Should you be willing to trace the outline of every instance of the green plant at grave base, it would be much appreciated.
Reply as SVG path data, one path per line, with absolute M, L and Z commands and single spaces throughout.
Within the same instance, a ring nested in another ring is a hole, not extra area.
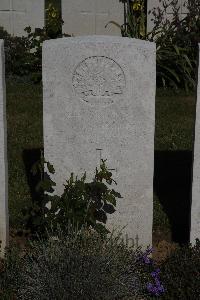
M 48 177 L 47 179 L 43 170 L 44 165 L 46 164 L 49 173 L 54 174 L 54 169 L 52 165 L 44 160 L 43 156 L 41 156 L 41 161 L 37 163 L 33 166 L 32 171 L 35 175 L 39 171 L 41 175 L 41 180 L 36 189 L 44 194 L 43 195 L 40 200 L 31 207 L 26 213 L 27 225 L 31 228 L 32 232 L 38 232 L 50 227 L 56 230 L 58 223 L 61 228 L 65 228 L 69 223 L 73 224 L 79 228 L 83 226 L 90 227 L 97 231 L 105 234 L 109 232 L 105 226 L 107 219 L 107 214 L 111 214 L 115 212 L 116 198 L 121 198 L 121 195 L 113 189 L 110 189 L 108 186 L 115 182 L 112 178 L 112 173 L 108 171 L 104 160 L 103 159 L 99 171 L 96 167 L 96 173 L 92 182 L 86 182 L 86 172 L 80 179 L 72 173 L 69 179 L 66 183 L 63 194 L 60 196 L 50 194 L 54 191 L 52 187 L 56 184 Z M 48 202 L 50 207 L 47 207 Z

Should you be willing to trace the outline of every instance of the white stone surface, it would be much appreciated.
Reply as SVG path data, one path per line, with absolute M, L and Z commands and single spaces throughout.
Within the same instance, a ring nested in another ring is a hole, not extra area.
M 193 177 L 192 196 L 191 219 L 191 226 L 190 241 L 193 245 L 195 243 L 195 239 L 198 238 L 200 239 L 200 68 L 199 66 L 198 74 L 198 78 L 197 99 L 196 114 L 195 135 L 194 153 L 193 170 Z M 199 45 L 199 54 L 200 52 L 200 43 Z
M 41 28 L 44 26 L 45 4 L 44 0 L 0 0 L 0 26 L 2 26 L 11 34 L 15 36 L 25 36 L 26 34 L 24 30 L 25 27 L 30 26 L 33 30 L 36 28 Z
M 152 9 L 156 7 L 160 7 L 162 11 L 163 10 L 162 1 L 161 2 L 158 0 L 147 0 L 147 12 L 152 11 Z M 184 6 L 185 0 L 178 0 L 178 7 L 180 7 L 179 14 L 180 14 L 180 18 L 184 17 L 187 12 L 187 8 Z M 155 18 L 154 17 L 151 12 L 151 14 L 147 14 L 147 32 L 149 32 L 153 29 L 154 25 L 154 22 L 151 20 Z M 173 14 L 172 7 L 170 6 L 167 11 L 167 13 L 165 17 L 170 20 L 172 20 Z M 167 0 L 169 1 L 167 3 L 171 2 L 171 0 Z
M 115 169 L 112 176 L 119 184 L 115 187 L 124 198 L 118 201 L 117 211 L 109 217 L 108 223 L 109 229 L 118 226 L 118 230 L 125 226 L 124 234 L 135 240 L 138 235 L 140 245 L 147 245 L 152 243 L 153 193 L 154 141 L 154 121 L 156 77 L 156 63 L 155 44 L 139 40 L 119 37 L 93 36 L 90 37 L 66 38 L 48 41 L 43 43 L 43 83 L 44 101 L 43 105 L 44 129 L 44 152 L 46 160 L 54 165 L 56 173 L 52 178 L 57 184 L 56 193 L 60 195 L 63 190 L 63 185 L 69 177 L 71 172 L 81 175 L 86 171 L 89 179 L 94 178 L 95 168 L 99 165 L 100 157 L 107 160 L 107 164 L 110 169 Z
M 0 40 L 0 239 L 2 242 L 2 250 L 3 250 L 0 254 L 0 256 L 3 256 L 4 247 L 8 245 L 8 235 L 9 237 L 8 230 L 8 186 L 7 163 L 7 140 L 6 117 L 6 95 L 5 97 L 6 89 L 5 84 L 4 61 L 4 45 L 3 40 Z
M 121 35 L 120 29 L 110 23 L 105 29 L 105 25 L 110 21 L 114 21 L 122 25 L 124 21 L 124 8 L 123 4 L 118 1 L 120 0 L 66 0 L 62 0 L 62 18 L 64 22 L 63 29 L 63 33 L 67 33 L 71 35 L 77 36 L 84 35 L 94 35 L 92 34 L 101 35 Z

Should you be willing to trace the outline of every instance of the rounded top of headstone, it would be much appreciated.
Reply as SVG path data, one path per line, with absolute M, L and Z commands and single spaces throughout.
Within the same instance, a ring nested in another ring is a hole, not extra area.
M 114 43 L 123 44 L 128 46 L 129 45 L 134 45 L 141 47 L 147 48 L 150 50 L 155 50 L 157 45 L 153 42 L 146 41 L 138 39 L 126 37 L 113 36 L 95 35 L 91 35 L 89 36 L 88 36 L 67 37 L 49 40 L 43 42 L 43 46 L 44 45 L 64 45 L 71 43 Z

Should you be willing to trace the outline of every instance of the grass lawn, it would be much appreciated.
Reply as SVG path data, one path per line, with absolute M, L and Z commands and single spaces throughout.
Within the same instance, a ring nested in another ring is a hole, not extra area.
M 168 151 L 185 150 L 192 151 L 194 134 L 195 100 L 196 99 L 195 94 L 185 95 L 184 91 L 176 95 L 171 91 L 166 92 L 161 89 L 157 91 L 156 104 L 156 119 L 155 142 L 155 150 L 165 151 L 168 150 Z
M 26 149 L 40 148 L 42 145 L 42 89 L 41 85 L 34 85 L 19 83 L 10 80 L 6 82 L 7 88 L 7 110 L 8 144 L 8 155 L 9 189 L 9 200 L 10 222 L 11 227 L 20 227 L 23 221 L 21 210 L 30 203 L 31 197 L 26 175 L 23 157 L 23 151 Z
M 42 148 L 42 89 L 41 85 L 36 85 L 15 81 L 17 80 L 7 80 L 7 110 L 8 132 L 8 152 L 9 174 L 9 200 L 10 222 L 11 227 L 19 228 L 23 228 L 23 219 L 22 210 L 31 203 L 31 194 L 27 179 L 25 163 L 27 155 L 31 156 L 35 149 Z M 186 96 L 182 92 L 176 95 L 172 92 L 167 92 L 162 90 L 158 90 L 156 100 L 156 119 L 155 142 L 155 171 L 157 175 L 155 175 L 157 183 L 155 185 L 156 193 L 154 202 L 154 227 L 169 228 L 169 221 L 162 209 L 170 216 L 170 211 L 167 209 L 166 202 L 170 202 L 174 194 L 179 195 L 183 185 L 177 185 L 180 189 L 174 192 L 173 187 L 171 193 L 165 190 L 163 192 L 156 188 L 163 185 L 163 181 L 170 180 L 172 174 L 176 174 L 177 170 L 172 168 L 165 177 L 166 166 L 173 165 L 178 161 L 179 172 L 186 174 L 189 170 L 183 171 L 180 159 L 183 163 L 187 161 L 184 156 L 187 152 L 191 154 L 193 141 L 195 106 L 195 95 Z M 177 207 L 180 207 L 182 199 L 178 195 Z M 172 158 L 177 152 L 178 158 Z
M 169 91 L 158 90 L 156 100 L 156 117 L 155 140 L 155 153 L 154 176 L 154 230 L 160 228 L 162 233 L 160 237 L 155 237 L 155 239 L 168 239 L 180 243 L 185 243 L 189 240 L 190 224 L 190 203 L 191 197 L 192 167 L 193 154 L 192 153 L 194 137 L 195 115 L 196 98 L 195 94 L 187 95 L 182 91 L 177 95 Z

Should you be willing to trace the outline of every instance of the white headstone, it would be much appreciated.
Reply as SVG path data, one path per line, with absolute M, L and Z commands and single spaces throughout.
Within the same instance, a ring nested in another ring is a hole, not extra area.
M 60 195 L 63 190 L 63 185 L 69 177 L 70 173 L 81 175 L 86 171 L 90 179 L 94 178 L 95 168 L 99 165 L 100 159 L 107 159 L 107 166 L 112 169 L 113 177 L 117 182 L 116 190 L 124 197 L 118 201 L 117 210 L 108 220 L 108 227 L 112 228 L 116 226 L 120 229 L 125 226 L 124 233 L 128 238 L 133 239 L 139 238 L 139 244 L 146 246 L 152 243 L 153 190 L 154 144 L 154 120 L 156 77 L 156 52 L 154 43 L 133 39 L 118 37 L 92 36 L 90 37 L 68 38 L 46 41 L 43 45 L 43 50 L 44 124 L 44 150 L 45 158 L 53 164 L 56 172 L 52 178 L 57 184 L 56 193 Z
M 25 36 L 26 34 L 24 30 L 27 26 L 31 26 L 32 29 L 45 27 L 44 26 L 45 4 L 44 0 L 0 0 L 0 26 L 3 26 L 5 30 L 6 30 L 11 34 L 15 36 Z
M 4 44 L 3 40 L 0 40 L 0 233 L 1 249 L 0 256 L 2 256 L 4 249 L 8 244 L 8 239 L 9 235 L 8 230 L 8 185 L 7 164 L 7 143 L 6 114 L 6 101 L 5 90 L 6 92 L 5 84 L 4 61 Z
M 148 14 L 148 12 L 154 10 L 152 9 L 159 7 L 162 11 L 163 9 L 162 0 L 160 3 L 160 0 L 147 0 L 147 32 L 150 32 L 153 28 L 155 26 L 153 20 L 152 22 L 152 18 L 154 21 L 154 17 L 152 13 Z M 178 0 L 177 7 L 180 7 L 179 12 L 180 19 L 181 18 L 185 17 L 185 14 L 187 14 L 187 9 L 185 5 L 184 7 L 185 0 Z M 171 4 L 167 10 L 165 17 L 169 20 L 171 21 L 173 17 L 173 12 Z M 170 3 L 171 1 L 172 0 L 167 0 L 167 3 Z
M 199 66 L 198 74 L 198 78 L 197 99 L 196 115 L 195 134 L 194 154 L 193 169 L 193 177 L 192 196 L 191 219 L 191 228 L 190 239 L 191 243 L 195 244 L 195 239 L 198 238 L 200 239 L 200 68 Z M 200 52 L 200 43 L 199 45 L 199 54 Z
M 62 0 L 62 18 L 64 22 L 63 29 L 63 33 L 65 33 L 76 36 L 83 35 L 94 35 L 92 34 L 101 35 L 121 35 L 120 29 L 114 25 L 110 24 L 105 29 L 105 25 L 110 21 L 114 21 L 121 25 L 123 24 L 124 20 L 124 8 L 123 3 L 120 3 L 119 0 L 66 0 Z

